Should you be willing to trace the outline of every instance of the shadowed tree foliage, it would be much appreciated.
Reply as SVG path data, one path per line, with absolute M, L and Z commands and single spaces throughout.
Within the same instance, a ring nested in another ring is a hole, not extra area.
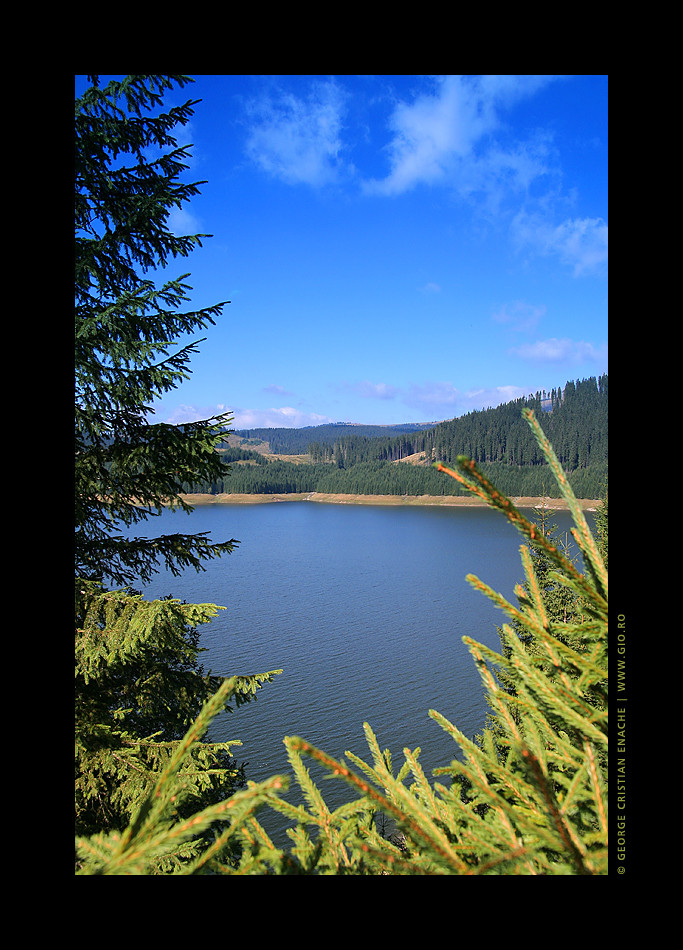
M 97 77 L 76 101 L 74 155 L 75 191 L 75 707 L 76 833 L 120 834 L 161 773 L 175 760 L 188 727 L 224 680 L 201 669 L 198 627 L 217 614 L 215 605 L 187 605 L 171 598 L 148 602 L 129 585 L 146 583 L 161 563 L 174 574 L 234 550 L 235 540 L 214 543 L 204 534 L 176 533 L 148 539 L 136 528 L 168 507 L 193 510 L 181 496 L 183 488 L 225 472 L 215 449 L 225 435 L 227 415 L 178 426 L 151 421 L 154 402 L 189 375 L 188 362 L 201 341 L 179 342 L 214 322 L 226 302 L 202 310 L 178 309 L 190 302 L 187 275 L 155 283 L 154 277 L 173 259 L 186 256 L 208 235 L 176 236 L 169 226 L 169 214 L 198 192 L 198 184 L 182 183 L 189 147 L 178 147 L 173 131 L 192 117 L 194 101 L 161 112 L 164 94 L 191 81 L 183 76 L 130 76 L 102 87 Z M 171 805 L 177 818 L 230 796 L 244 785 L 244 776 L 231 755 L 231 744 L 194 742 L 183 759 Z M 195 834 L 151 864 L 157 872 L 171 873 L 196 853 L 199 841 Z M 273 673 L 232 678 L 231 696 L 235 705 L 248 700 Z
M 101 88 L 97 78 L 75 104 L 75 520 L 76 571 L 79 575 L 120 584 L 147 580 L 161 557 L 171 571 L 201 564 L 203 559 L 231 551 L 232 541 L 211 545 L 204 536 L 178 534 L 154 540 L 124 537 L 111 527 L 138 525 L 166 505 L 192 510 L 180 496 L 184 485 L 210 480 L 225 471 L 215 451 L 229 420 L 225 415 L 180 426 L 150 422 L 153 402 L 189 376 L 188 364 L 201 339 L 181 346 L 176 341 L 213 323 L 227 301 L 199 311 L 177 309 L 190 300 L 186 275 L 157 284 L 147 275 L 166 266 L 170 258 L 184 257 L 208 235 L 176 236 L 168 226 L 169 213 L 197 192 L 201 183 L 182 184 L 189 146 L 178 147 L 172 130 L 189 122 L 194 101 L 151 117 L 142 113 L 160 108 L 163 93 L 191 81 L 184 77 L 132 76 Z

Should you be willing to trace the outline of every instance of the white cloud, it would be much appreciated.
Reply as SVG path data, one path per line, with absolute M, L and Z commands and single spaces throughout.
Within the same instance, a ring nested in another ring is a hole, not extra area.
M 410 385 L 406 390 L 383 383 L 371 383 L 366 381 L 355 385 L 345 387 L 366 398 L 391 399 L 398 397 L 404 405 L 412 409 L 416 409 L 433 419 L 451 418 L 472 410 L 498 405 L 518 398 L 527 392 L 522 387 L 507 385 L 485 388 L 474 388 L 464 393 L 450 382 L 441 381 Z
M 233 428 L 239 429 L 280 427 L 289 428 L 300 428 L 306 426 L 313 426 L 333 422 L 332 418 L 317 413 L 307 412 L 291 407 L 260 409 L 235 409 Z
M 426 413 L 433 419 L 453 418 L 471 411 L 493 407 L 515 400 L 526 394 L 527 390 L 520 386 L 506 385 L 472 388 L 464 392 L 447 381 L 412 386 L 403 400 L 406 405 L 412 408 L 417 408 Z
M 608 224 L 601 218 L 568 219 L 556 226 L 535 215 L 528 215 L 522 211 L 513 221 L 513 235 L 520 248 L 528 247 L 543 255 L 555 255 L 566 265 L 573 269 L 574 276 L 578 277 L 603 272 L 608 262 Z
M 389 148 L 391 170 L 385 181 L 368 184 L 368 188 L 378 193 L 393 194 L 404 192 L 419 183 L 432 183 L 441 180 L 455 157 L 467 153 L 476 139 L 486 130 L 487 118 L 477 115 L 472 97 L 467 94 L 462 77 L 441 77 L 435 94 L 418 96 L 412 104 L 398 103 L 391 121 L 391 126 L 394 136 Z
M 232 411 L 227 407 L 221 404 L 201 407 L 195 405 L 181 404 L 169 410 L 165 405 L 159 404 L 155 407 L 155 417 L 152 422 L 161 422 L 176 425 L 208 419 Z
M 468 390 L 464 395 L 462 401 L 465 411 L 495 407 L 517 399 L 525 395 L 527 391 L 521 387 L 512 385 L 504 385 L 500 386 Z
M 334 421 L 330 417 L 290 407 L 259 409 L 229 407 L 223 404 L 206 407 L 201 407 L 194 405 L 182 404 L 171 409 L 161 406 L 156 406 L 156 417 L 154 421 L 161 421 L 175 425 L 202 420 L 225 413 L 232 415 L 231 427 L 235 429 L 276 427 L 296 428 L 312 425 L 318 425 Z
M 477 197 L 481 202 L 481 208 L 490 216 L 495 216 L 505 210 L 506 204 L 511 198 L 528 197 L 533 185 L 541 179 L 558 174 L 549 137 L 536 133 L 528 142 L 516 142 L 510 146 L 491 145 L 480 154 L 469 156 L 466 162 L 461 163 L 453 177 L 451 184 L 463 198 Z
M 516 355 L 525 360 L 536 362 L 570 362 L 574 363 L 587 362 L 605 362 L 607 358 L 607 343 L 597 346 L 589 342 L 572 340 L 568 338 L 551 338 L 544 340 L 539 340 L 531 344 L 524 344 L 509 351 L 512 355 Z
M 490 187 L 491 180 L 503 177 L 516 180 L 517 187 L 527 184 L 546 169 L 539 149 L 518 142 L 511 153 L 498 144 L 490 145 L 488 137 L 499 127 L 503 110 L 520 99 L 535 94 L 542 86 L 558 77 L 540 76 L 455 76 L 433 77 L 433 92 L 417 96 L 412 102 L 398 102 L 390 121 L 393 137 L 387 149 L 391 171 L 384 179 L 366 182 L 365 190 L 370 193 L 390 195 L 405 192 L 420 184 L 448 183 L 466 191 Z M 490 147 L 477 157 L 476 148 Z
M 388 384 L 382 382 L 378 383 L 374 383 L 369 381 L 363 381 L 356 384 L 347 384 L 345 388 L 350 389 L 364 398 L 391 399 L 398 395 L 400 390 Z
M 565 263 L 573 267 L 576 276 L 600 270 L 608 261 L 608 224 L 600 218 L 568 220 L 555 229 L 551 237 L 551 246 Z
M 406 405 L 416 407 L 420 406 L 435 407 L 453 407 L 460 397 L 460 392 L 451 382 L 435 382 L 421 385 L 412 385 L 404 399 Z
M 169 229 L 175 236 L 183 236 L 192 235 L 201 232 L 202 229 L 197 218 L 184 208 L 173 207 L 170 212 L 167 223 Z
M 337 181 L 343 165 L 341 155 L 343 148 L 341 136 L 344 101 L 341 89 L 334 81 L 313 83 L 306 98 L 298 98 L 292 94 L 282 93 L 276 98 L 266 98 L 249 103 L 248 111 L 253 120 L 247 143 L 247 152 L 250 158 L 266 172 L 290 184 L 306 184 L 317 187 Z

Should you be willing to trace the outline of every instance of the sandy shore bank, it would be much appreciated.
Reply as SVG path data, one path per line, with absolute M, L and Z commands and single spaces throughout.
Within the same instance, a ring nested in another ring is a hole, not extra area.
M 251 504 L 306 501 L 335 504 L 355 504 L 401 506 L 427 506 L 464 507 L 485 506 L 486 503 L 475 496 L 411 496 L 331 494 L 313 492 L 311 493 L 271 494 L 195 494 L 183 496 L 187 501 L 194 506 L 212 504 Z M 510 500 L 519 508 L 533 508 L 542 507 L 544 499 L 540 497 L 514 497 Z M 567 505 L 563 498 L 545 498 L 545 506 L 550 509 L 567 510 Z M 601 504 L 600 499 L 578 499 L 579 506 L 585 510 L 594 510 Z

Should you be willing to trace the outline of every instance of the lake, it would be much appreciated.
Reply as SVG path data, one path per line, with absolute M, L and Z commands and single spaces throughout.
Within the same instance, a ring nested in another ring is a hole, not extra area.
M 523 577 L 519 549 L 524 540 L 502 515 L 487 508 L 397 507 L 285 502 L 268 504 L 199 506 L 190 514 L 166 511 L 136 532 L 152 536 L 174 531 L 209 532 L 213 541 L 240 540 L 235 553 L 208 563 L 203 574 L 187 569 L 179 579 L 162 571 L 143 591 L 150 598 L 168 594 L 195 603 L 214 603 L 228 608 L 202 628 L 203 667 L 222 676 L 284 670 L 259 692 L 257 701 L 216 719 L 208 737 L 215 740 L 241 739 L 233 754 L 247 765 L 247 778 L 257 781 L 290 770 L 282 738 L 296 734 L 338 758 L 348 750 L 371 762 L 362 723 L 368 721 L 383 748 L 391 749 L 396 772 L 403 761 L 402 748 L 421 748 L 420 760 L 429 776 L 433 768 L 451 762 L 459 748 L 427 715 L 433 707 L 471 737 L 481 730 L 488 709 L 478 671 L 461 637 L 468 635 L 492 648 L 499 649 L 496 627 L 506 621 L 505 615 L 464 580 L 472 572 L 515 604 L 513 588 Z M 334 781 L 317 782 L 329 806 L 334 808 L 350 797 L 345 785 Z M 570 513 L 557 510 L 550 518 L 564 532 L 572 525 Z M 280 845 L 290 843 L 270 819 L 263 821 Z M 314 762 L 305 763 L 317 781 L 321 774 Z

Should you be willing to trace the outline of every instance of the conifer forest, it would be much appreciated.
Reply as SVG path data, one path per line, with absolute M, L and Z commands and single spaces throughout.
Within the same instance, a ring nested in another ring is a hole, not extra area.
M 461 454 L 473 459 L 499 489 L 513 496 L 537 496 L 560 497 L 558 486 L 549 478 L 542 453 L 522 418 L 523 408 L 533 409 L 544 432 L 548 436 L 578 498 L 599 498 L 607 473 L 607 425 L 608 379 L 607 375 L 568 382 L 549 394 L 539 393 L 425 428 L 402 432 L 390 428 L 390 434 L 381 434 L 381 427 L 328 425 L 304 429 L 256 429 L 235 432 L 242 439 L 239 446 L 219 450 L 230 471 L 212 482 L 185 486 L 187 490 L 215 493 L 294 493 L 311 492 L 383 495 L 429 495 L 464 494 L 462 486 L 441 478 L 432 466 L 436 462 L 453 465 Z M 254 448 L 265 441 L 275 456 L 306 455 L 307 464 L 269 457 Z M 394 464 L 417 455 L 419 464 Z
M 188 306 L 187 272 L 157 283 L 149 276 L 160 263 L 182 262 L 207 236 L 178 237 L 167 226 L 168 212 L 198 194 L 200 186 L 180 183 L 190 154 L 176 139 L 193 114 L 195 101 L 158 111 L 168 93 L 192 86 L 187 76 L 131 76 L 104 84 L 93 75 L 75 110 L 75 875 L 94 875 L 488 875 L 606 875 L 608 868 L 608 666 L 607 375 L 568 382 L 510 403 L 423 427 L 322 426 L 309 429 L 233 431 L 228 414 L 181 426 L 152 422 L 148 406 L 187 374 L 199 343 L 170 346 L 220 319 L 228 301 L 195 311 Z M 368 753 L 335 758 L 303 736 L 283 736 L 290 770 L 254 783 L 230 743 L 209 742 L 206 731 L 219 713 L 251 703 L 282 671 L 264 670 L 222 678 L 203 670 L 200 631 L 225 605 L 145 599 L 139 590 L 160 565 L 177 574 L 230 554 L 235 539 L 213 542 L 192 533 L 145 538 L 146 519 L 167 507 L 192 510 L 192 491 L 247 493 L 320 492 L 365 494 L 472 495 L 509 521 L 519 533 L 519 579 L 514 598 L 506 599 L 479 576 L 468 575 L 469 585 L 500 608 L 499 648 L 483 646 L 475 629 L 464 638 L 489 708 L 481 735 L 467 736 L 435 708 L 428 715 L 452 738 L 459 755 L 427 775 L 416 749 L 383 749 L 358 705 Z M 571 515 L 581 570 L 538 518 L 531 519 L 513 503 L 521 494 L 562 498 Z M 347 804 L 332 809 L 308 770 L 314 761 L 352 793 Z M 287 820 L 289 847 L 275 846 L 260 819 L 270 810 Z M 576 499 L 601 498 L 593 534 Z M 256 451 L 266 441 L 272 455 L 305 455 L 295 463 Z M 297 785 L 303 803 L 292 805 L 287 792 Z M 395 464 L 409 456 L 422 456 L 417 464 Z

